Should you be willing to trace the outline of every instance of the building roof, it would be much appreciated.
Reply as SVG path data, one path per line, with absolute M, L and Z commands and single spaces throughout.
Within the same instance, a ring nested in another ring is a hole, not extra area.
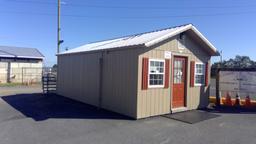
M 16 47 L 8 46 L 0 46 L 0 57 L 11 58 L 22 58 L 39 59 L 43 59 L 44 57 L 37 49 L 33 48 Z
M 132 35 L 114 39 L 91 43 L 63 52 L 57 55 L 69 54 L 76 53 L 93 51 L 110 49 L 117 48 L 126 48 L 132 46 L 142 46 L 149 47 L 168 39 L 179 34 L 188 30 L 190 30 L 194 32 L 205 44 L 212 55 L 218 55 L 218 51 L 192 24 L 185 24 L 187 25 L 183 25 L 164 29 L 155 31 Z

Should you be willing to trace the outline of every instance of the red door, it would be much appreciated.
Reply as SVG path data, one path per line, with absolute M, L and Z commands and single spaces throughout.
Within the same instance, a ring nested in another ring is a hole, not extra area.
M 173 89 L 172 104 L 172 108 L 185 107 L 185 102 L 186 78 L 186 58 L 184 57 L 174 57 L 173 66 Z

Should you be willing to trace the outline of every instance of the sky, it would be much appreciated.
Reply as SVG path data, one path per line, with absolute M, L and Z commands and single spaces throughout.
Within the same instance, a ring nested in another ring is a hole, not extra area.
M 133 34 L 155 30 L 168 27 L 191 23 L 196 26 L 199 30 L 218 50 L 223 52 L 223 59 L 226 60 L 237 55 L 245 55 L 250 57 L 251 59 L 256 60 L 256 47 L 255 43 L 256 39 L 256 0 L 216 0 L 212 1 L 200 0 L 61 0 L 61 39 L 65 40 L 61 47 L 61 51 L 77 47 L 87 43 L 107 39 Z M 27 47 L 31 47 L 39 49 L 45 57 L 44 66 L 51 66 L 56 63 L 57 19 L 57 0 L 0 0 L 0 45 Z M 219 57 L 215 57 L 212 62 L 219 61 Z

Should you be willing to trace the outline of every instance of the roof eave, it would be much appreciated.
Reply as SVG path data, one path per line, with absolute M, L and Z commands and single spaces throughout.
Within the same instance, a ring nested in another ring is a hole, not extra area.
M 26 56 L 17 56 L 17 58 L 22 58 L 35 59 L 42 59 L 42 60 L 46 57 L 40 57 Z
M 19 56 L 5 55 L 0 55 L 1 58 L 15 58 L 13 59 L 17 58 L 21 58 L 25 59 L 23 58 L 32 59 L 42 59 L 43 61 L 44 57 L 38 57 L 24 56 Z
M 142 47 L 146 47 L 144 43 L 142 44 L 134 45 L 126 46 L 118 47 L 103 49 L 92 50 L 86 51 L 73 52 L 67 53 L 60 53 L 56 54 L 56 56 L 69 55 L 75 54 L 88 53 L 100 52 L 109 51 L 124 50 L 123 48 L 133 48 Z
M 192 30 L 200 37 L 203 41 L 204 42 L 208 45 L 210 49 L 213 53 L 212 57 L 213 56 L 219 56 L 220 54 L 217 49 L 218 48 L 215 48 L 213 44 L 209 41 L 208 41 L 204 35 L 195 28 L 197 27 L 192 26 L 191 29 Z

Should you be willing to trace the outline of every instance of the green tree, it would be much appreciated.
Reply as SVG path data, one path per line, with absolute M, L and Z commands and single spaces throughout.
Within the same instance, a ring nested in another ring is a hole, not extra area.
M 57 64 L 54 64 L 52 67 L 52 72 L 57 72 Z
M 217 62 L 212 65 L 211 73 L 213 77 L 216 76 L 216 69 L 217 67 L 224 68 L 242 68 L 240 69 L 247 68 L 255 68 L 256 70 L 256 62 L 250 59 L 250 57 L 246 56 L 242 56 L 238 55 L 234 58 L 230 58 L 229 60 L 225 60 L 222 62 Z
M 256 68 L 256 62 L 250 59 L 250 57 L 246 56 L 242 56 L 238 55 L 233 59 L 225 60 L 221 63 L 222 62 L 217 62 L 212 65 L 212 68 L 217 68 L 218 66 L 222 68 Z

